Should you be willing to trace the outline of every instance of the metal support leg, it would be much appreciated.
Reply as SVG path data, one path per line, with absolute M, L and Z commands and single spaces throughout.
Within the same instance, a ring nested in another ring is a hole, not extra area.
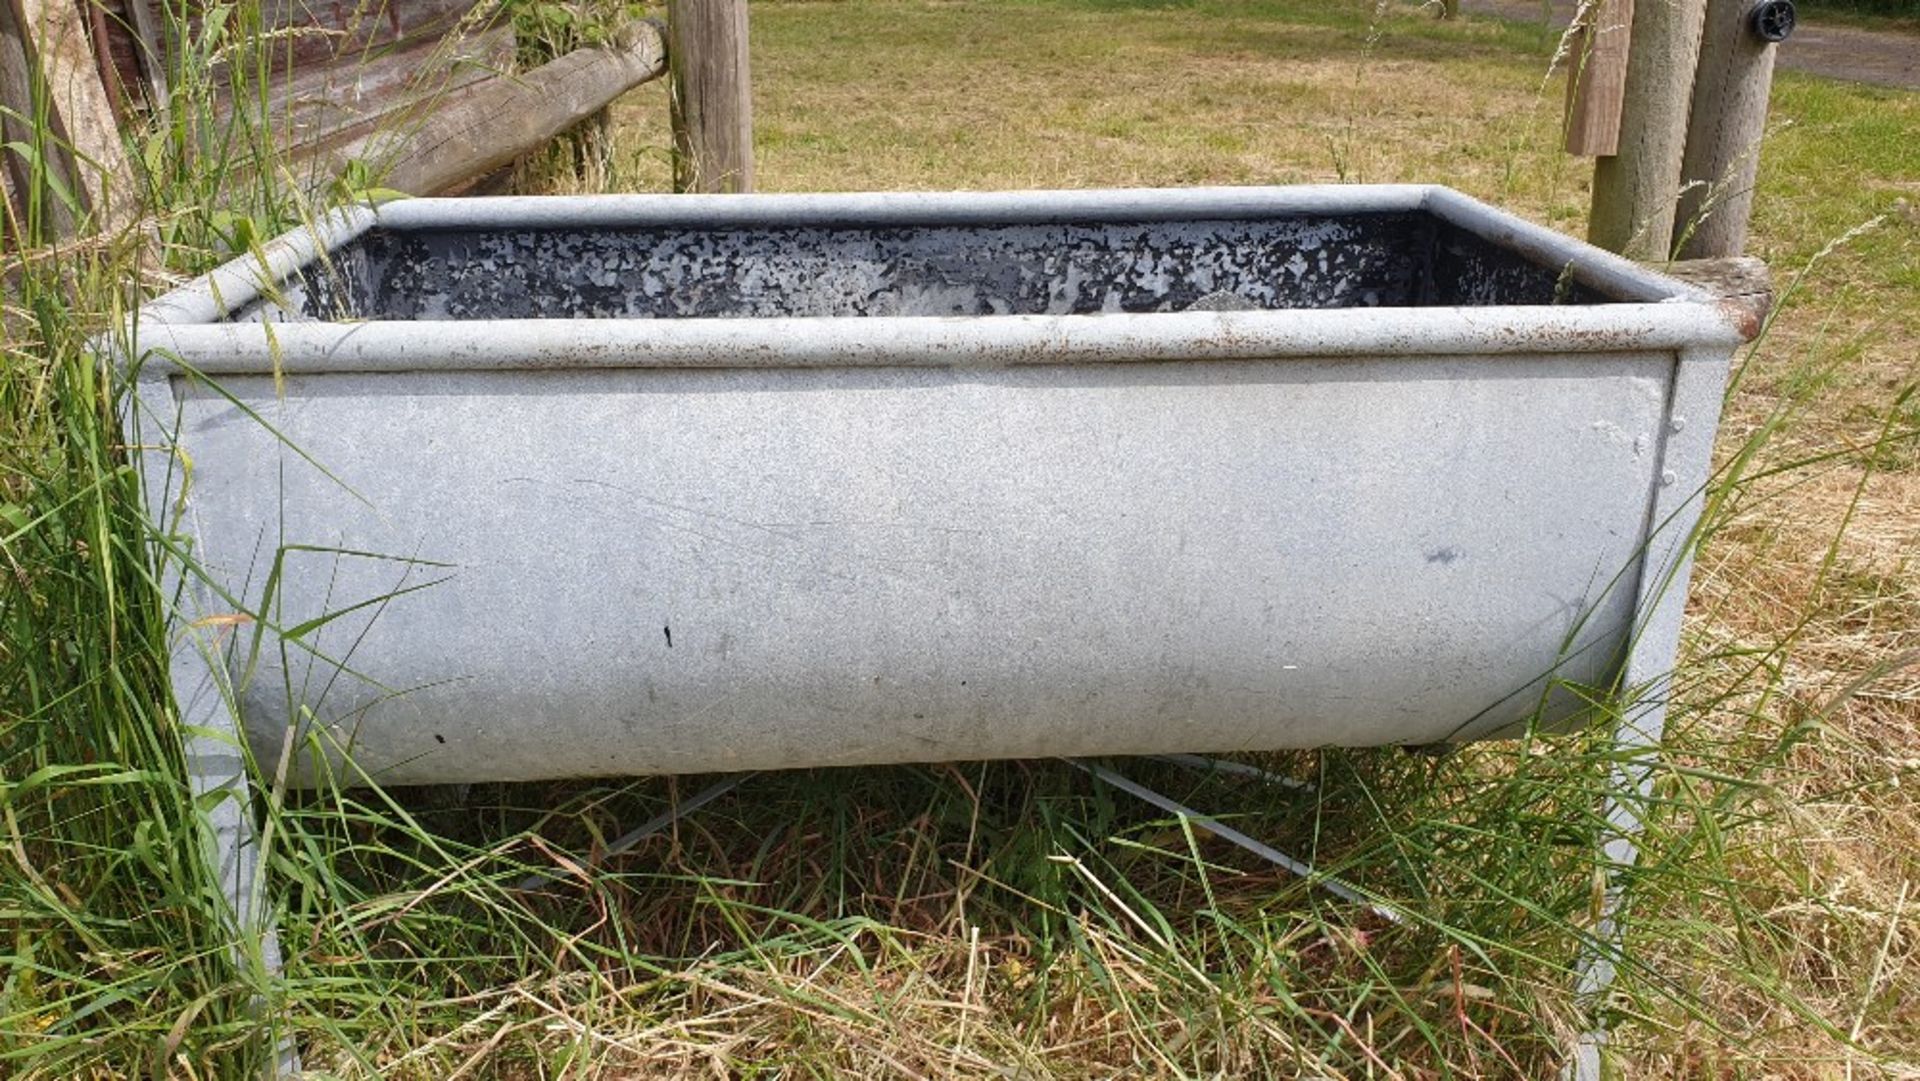
M 183 728 L 190 790 L 197 806 L 206 808 L 200 843 L 204 865 L 213 872 L 224 902 L 222 919 L 231 942 L 229 957 L 237 973 L 251 974 L 253 984 L 264 986 L 281 977 L 282 959 L 270 908 L 266 906 L 246 753 L 216 633 L 206 626 L 189 623 L 178 630 L 170 659 L 170 675 Z M 299 1070 L 297 1050 L 289 1036 L 276 1043 L 265 1077 L 293 1077 Z
M 1607 879 L 1593 942 L 1582 951 L 1576 974 L 1576 1000 L 1588 1025 L 1577 1038 L 1562 1075 L 1575 1081 L 1602 1081 L 1602 1054 L 1610 1033 L 1601 1018 L 1607 994 L 1617 973 L 1617 960 L 1624 946 L 1624 930 L 1619 911 L 1624 899 L 1625 879 L 1637 863 L 1647 804 L 1652 795 L 1653 776 L 1665 723 L 1665 680 L 1661 680 L 1660 698 L 1636 714 L 1625 715 L 1616 730 L 1615 745 L 1623 756 L 1610 773 L 1609 792 L 1603 812 L 1605 833 L 1599 850 Z
M 607 845 L 600 855 L 601 860 L 623 853 L 645 839 L 661 831 L 755 776 L 756 770 L 726 776 L 687 799 L 678 801 Z M 533 890 L 558 877 L 555 872 L 539 871 L 524 877 L 516 886 L 522 890 Z
M 1607 879 L 1595 935 L 1576 963 L 1576 998 L 1585 1026 L 1570 1049 L 1561 1077 L 1575 1081 L 1600 1081 L 1609 1034 L 1603 1020 L 1605 1000 L 1616 976 L 1624 940 L 1621 911 L 1629 876 L 1635 866 L 1667 719 L 1673 661 L 1677 654 L 1698 523 L 1705 504 L 1705 490 L 1678 488 L 1674 478 L 1707 476 L 1727 372 L 1725 356 L 1690 350 L 1678 353 L 1649 511 L 1649 543 L 1642 557 L 1636 609 L 1638 615 L 1621 684 L 1625 703 L 1614 741 L 1621 758 L 1611 772 L 1600 851 Z
M 1175 800 L 1124 777 L 1097 763 L 1080 759 L 1062 759 L 1069 764 L 1120 790 L 1162 810 L 1179 816 L 1225 840 L 1255 854 L 1346 901 L 1363 906 L 1380 918 L 1390 923 L 1406 924 L 1409 918 L 1396 907 L 1369 897 L 1337 877 L 1319 872 L 1308 863 L 1286 854 Z
M 237 975 L 263 989 L 281 977 L 282 957 L 264 890 L 243 728 L 222 653 L 222 637 L 231 627 L 217 617 L 228 612 L 190 572 L 182 551 L 197 552 L 199 535 L 188 501 L 188 456 L 166 452 L 178 446 L 179 406 L 170 379 L 144 372 L 138 379 L 123 416 L 123 432 L 143 451 L 140 457 L 144 501 L 153 529 L 167 544 L 155 546 L 164 600 L 169 606 L 169 677 L 182 729 L 190 795 L 203 814 L 199 852 L 220 893 L 222 929 L 230 940 L 229 959 Z M 292 1077 L 299 1072 L 297 1049 L 289 1035 L 276 1042 L 264 1075 L 270 1078 Z M 265 1010 L 264 995 L 255 999 L 255 1008 Z

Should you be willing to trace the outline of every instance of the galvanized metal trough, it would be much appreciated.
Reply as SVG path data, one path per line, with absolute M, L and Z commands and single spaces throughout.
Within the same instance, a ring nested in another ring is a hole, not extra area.
M 1688 549 L 1739 316 L 1697 291 L 1440 187 L 1350 187 L 1027 193 L 411 200 L 332 216 L 143 309 L 134 429 L 153 513 L 198 569 L 178 575 L 183 646 L 173 672 L 191 724 L 237 711 L 256 755 L 311 783 L 351 756 L 357 778 L 398 784 L 982 758 L 1452 742 L 1511 733 L 1533 719 L 1572 725 L 1626 694 L 1654 704 L 1674 653 Z

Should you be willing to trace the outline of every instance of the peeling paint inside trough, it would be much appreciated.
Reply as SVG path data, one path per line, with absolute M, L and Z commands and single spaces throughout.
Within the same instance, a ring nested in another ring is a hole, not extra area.
M 187 583 L 174 679 L 193 723 L 217 731 L 229 700 L 262 762 L 297 739 L 293 778 L 307 784 L 345 759 L 390 784 L 1018 757 L 1443 743 L 1584 722 L 1608 694 L 1654 687 L 1670 663 L 1727 358 L 1739 336 L 1715 305 L 1678 284 L 1437 187 L 1354 187 L 1170 191 L 416 200 L 348 212 L 156 301 L 141 313 L 138 404 L 129 418 L 153 514 L 201 564 Z

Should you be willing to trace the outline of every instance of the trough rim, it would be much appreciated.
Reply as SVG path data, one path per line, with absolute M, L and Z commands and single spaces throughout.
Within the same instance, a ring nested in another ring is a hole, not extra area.
M 886 366 L 1001 367 L 1013 365 L 1159 361 L 1195 362 L 1307 357 L 1621 353 L 1735 346 L 1752 336 L 1741 315 L 1700 289 L 1439 185 L 1399 184 L 1065 190 L 715 195 L 651 194 L 408 199 L 337 209 L 146 304 L 132 323 L 131 355 L 160 361 L 154 374 L 188 369 L 209 374 L 636 368 L 736 368 Z M 1535 262 L 1564 267 L 1571 279 L 1617 300 L 1606 305 L 1399 307 L 1066 315 L 628 319 L 553 319 L 225 322 L 267 287 L 375 228 L 399 232 L 497 228 L 880 226 L 1262 218 L 1280 215 L 1424 212 Z

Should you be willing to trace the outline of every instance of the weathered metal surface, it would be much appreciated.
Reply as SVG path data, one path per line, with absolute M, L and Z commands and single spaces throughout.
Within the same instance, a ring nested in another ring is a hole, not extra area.
M 1184 311 L 1204 294 L 1234 293 L 1251 309 L 1390 307 L 1553 303 L 1558 285 L 1556 273 L 1421 213 L 1153 223 L 1060 223 L 982 226 L 563 229 L 372 232 L 290 284 L 273 310 L 276 318 L 434 320 L 456 319 L 1050 315 Z M 1601 301 L 1595 292 L 1570 283 L 1561 291 L 1569 304 Z M 257 319 L 261 308 L 235 315 Z
M 1588 689 L 1653 679 L 1672 656 L 1672 602 L 1707 460 L 1698 452 L 1714 423 L 1697 388 L 1715 384 L 1738 330 L 1704 295 L 1440 189 L 1395 187 L 942 195 L 411 201 L 344 215 L 268 248 L 265 273 L 237 265 L 151 305 L 140 328 L 142 416 L 143 457 L 155 509 L 185 535 L 216 585 L 208 604 L 254 615 L 227 643 L 235 697 L 257 753 L 276 756 L 289 731 L 301 737 L 295 776 L 339 748 L 388 783 L 1005 757 L 1441 742 L 1506 732 L 1534 716 L 1577 721 Z M 1171 311 L 1225 289 L 1260 309 Z M 354 315 L 434 313 L 448 318 L 311 321 L 341 303 Z M 576 313 L 603 318 L 480 318 L 490 297 L 513 315 Z M 565 267 L 515 264 L 528 251 L 568 255 Z M 183 503 L 174 462 L 192 461 Z

